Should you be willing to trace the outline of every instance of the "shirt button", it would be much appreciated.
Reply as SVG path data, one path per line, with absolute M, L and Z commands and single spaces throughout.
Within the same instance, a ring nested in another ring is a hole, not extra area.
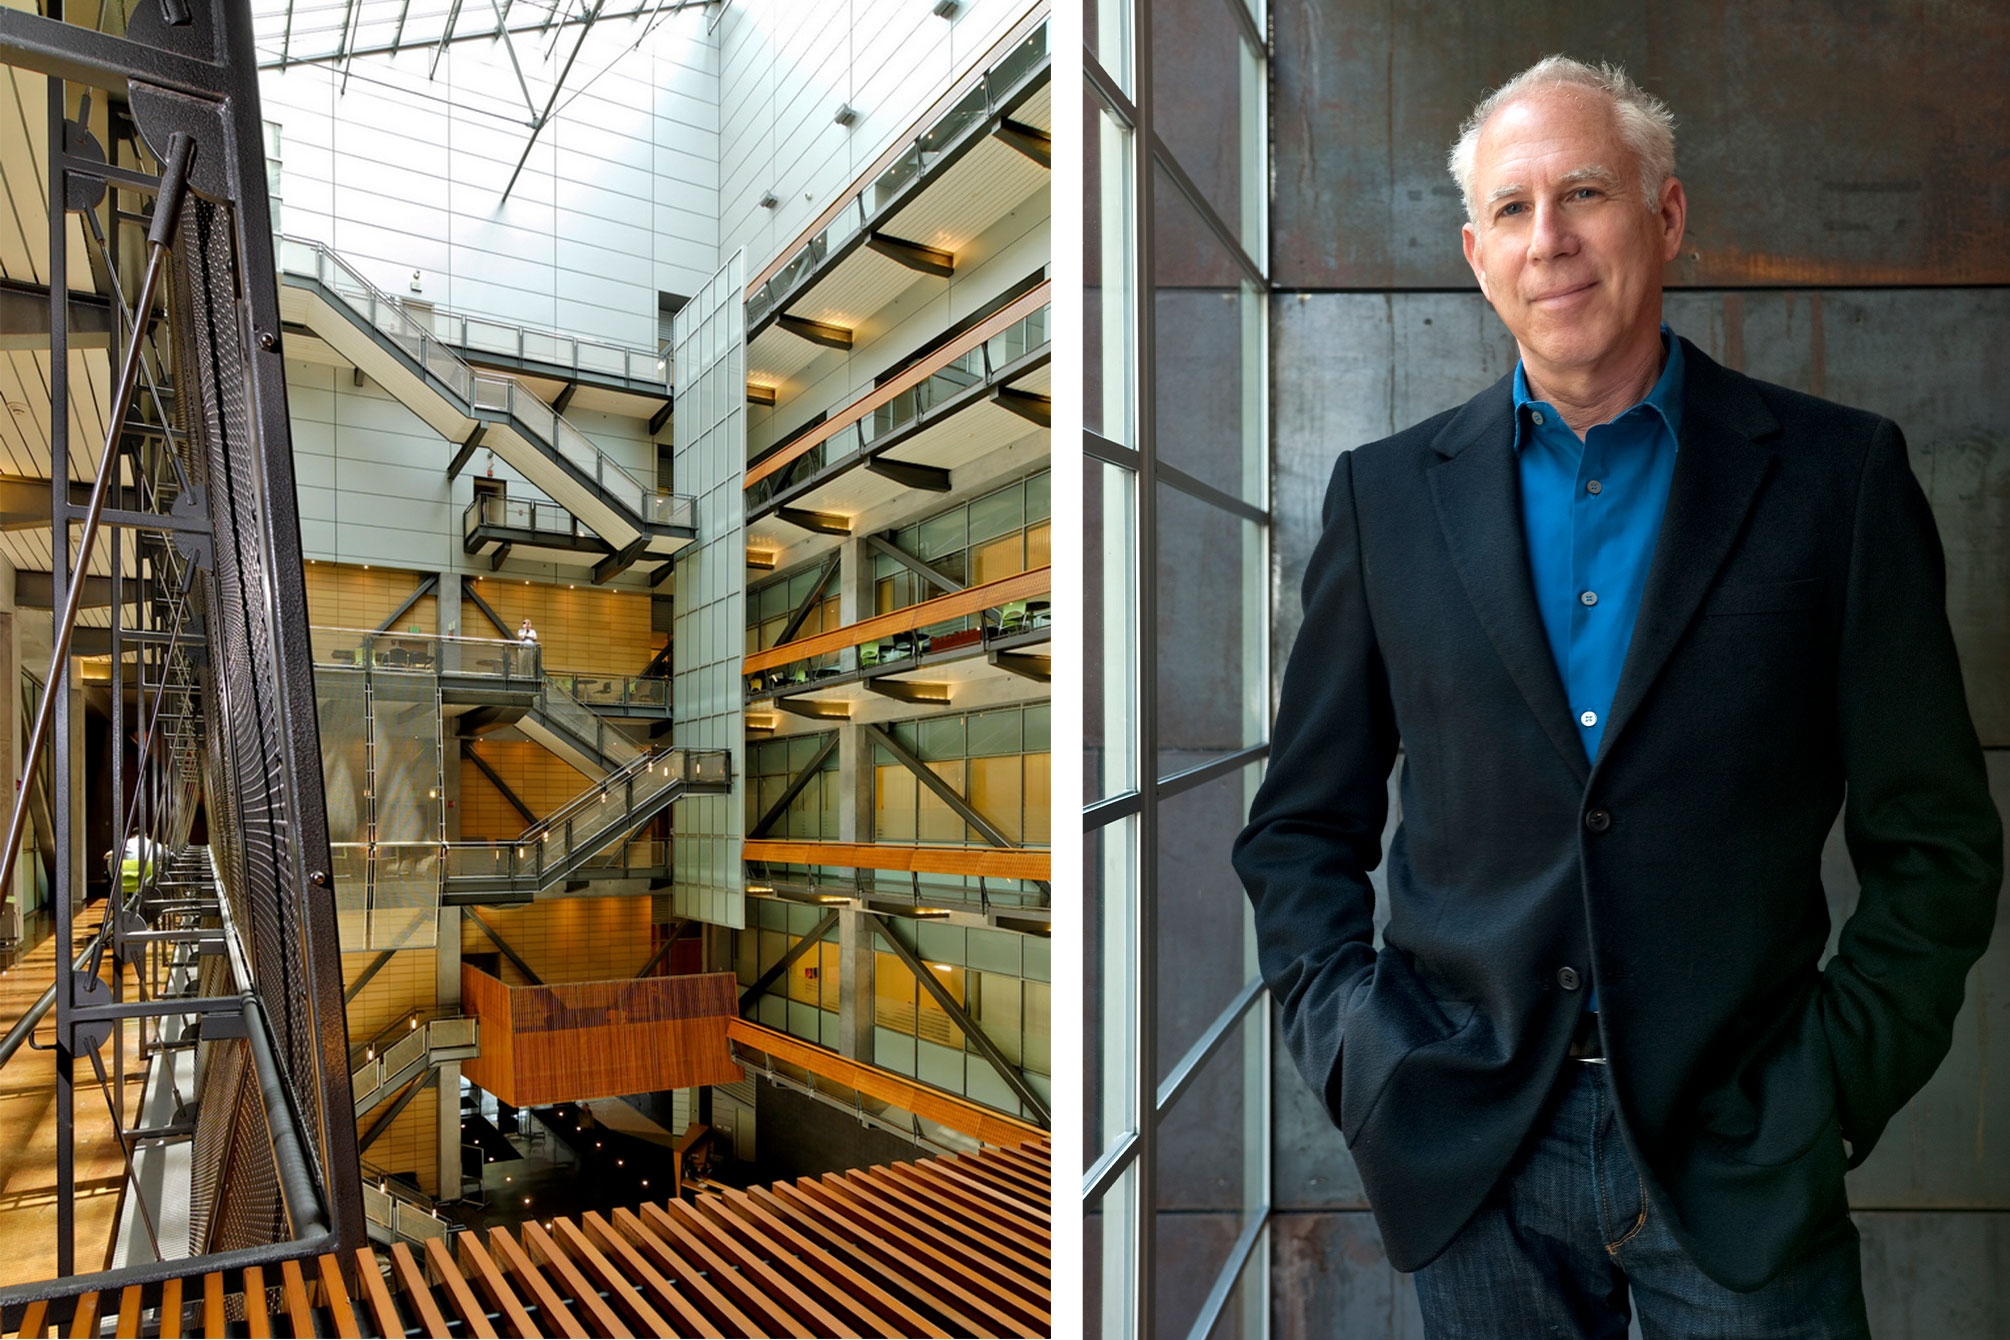
M 1539 411 L 1530 411 L 1530 418 L 1532 423 L 1538 426 L 1544 425 L 1545 420 L 1544 415 Z
M 1563 966 L 1558 969 L 1556 976 L 1559 986 L 1568 991 L 1575 991 L 1580 986 L 1580 978 L 1575 969 L 1569 966 Z
M 1582 604 L 1588 607 L 1595 606 L 1598 602 L 1598 597 L 1595 592 L 1587 590 L 1581 593 L 1580 598 Z
M 1601 493 L 1602 489 L 1602 483 L 1598 480 L 1594 479 L 1587 482 L 1586 487 L 1587 492 L 1594 495 Z
M 1602 808 L 1595 808 L 1588 811 L 1584 817 L 1584 823 L 1587 829 L 1595 833 L 1602 833 L 1608 830 L 1611 825 L 1612 817 L 1608 811 Z
M 1587 728 L 1593 727 L 1597 725 L 1598 719 L 1597 714 L 1593 711 L 1587 710 L 1582 713 L 1579 718 L 1581 725 Z

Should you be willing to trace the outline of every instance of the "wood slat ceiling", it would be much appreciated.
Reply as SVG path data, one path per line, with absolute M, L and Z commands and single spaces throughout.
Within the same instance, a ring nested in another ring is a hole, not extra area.
M 1051 1145 L 1044 1141 L 736 1190 L 724 1187 L 682 1200 L 468 1233 L 416 1249 L 406 1244 L 244 1271 L 241 1280 L 199 1273 L 144 1293 L 139 1287 L 29 1308 L 9 1335 L 97 1334 L 97 1321 L 117 1318 L 117 1334 L 299 1336 L 1045 1336 L 1051 1333 Z

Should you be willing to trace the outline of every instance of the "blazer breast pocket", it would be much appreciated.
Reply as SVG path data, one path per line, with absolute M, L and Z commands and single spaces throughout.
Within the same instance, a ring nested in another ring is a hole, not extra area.
M 1756 615 L 1820 609 L 1825 593 L 1825 581 L 1818 576 L 1782 581 L 1725 584 L 1714 589 L 1706 599 L 1701 612 L 1707 616 Z

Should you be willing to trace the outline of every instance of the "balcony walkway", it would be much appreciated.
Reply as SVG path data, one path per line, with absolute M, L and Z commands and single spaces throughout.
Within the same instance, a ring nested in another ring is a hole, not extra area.
M 0 1286 L 56 1278 L 56 1073 L 52 1052 L 22 1048 L 0 1072 L 0 1244 Z M 89 1060 L 80 1057 L 74 1067 L 77 1268 L 86 1271 L 102 1268 L 113 1236 L 126 1174 L 118 1139 Z M 7 959 L 0 975 L 0 1024 L 10 1027 L 30 1009 L 54 979 L 58 959 L 56 939 L 45 930 L 39 943 Z M 127 1117 L 131 1122 L 146 1070 L 138 1052 L 139 1029 L 126 1029 Z M 105 904 L 101 900 L 77 916 L 79 949 L 94 937 Z M 56 1023 L 52 1010 L 32 1038 L 36 1046 L 52 1046 Z M 137 977 L 127 968 L 127 999 L 133 998 Z M 108 1076 L 112 1059 L 105 1055 Z

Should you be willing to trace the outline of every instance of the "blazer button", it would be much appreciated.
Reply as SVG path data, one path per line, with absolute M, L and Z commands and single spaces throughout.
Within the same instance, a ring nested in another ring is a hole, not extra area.
M 1579 974 L 1570 965 L 1559 968 L 1556 975 L 1558 983 L 1564 990 L 1571 991 L 1578 989 L 1580 982 Z
M 1612 818 L 1609 812 L 1602 808 L 1594 808 L 1586 812 L 1584 819 L 1585 827 L 1595 833 L 1602 833 L 1608 830 L 1611 825 Z

